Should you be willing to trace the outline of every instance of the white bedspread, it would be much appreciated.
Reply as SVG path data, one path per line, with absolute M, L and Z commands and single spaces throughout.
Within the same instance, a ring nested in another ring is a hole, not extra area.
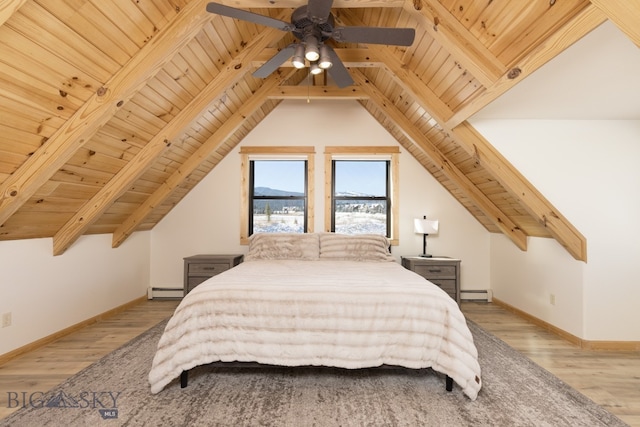
M 290 366 L 316 365 L 356 369 L 387 364 L 417 369 L 430 367 L 451 377 L 471 400 L 475 400 L 481 387 L 481 373 L 477 358 L 477 351 L 464 317 L 454 300 L 438 287 L 394 262 L 269 260 L 245 262 L 208 280 L 191 291 L 179 305 L 160 339 L 149 376 L 152 394 L 158 393 L 184 370 L 216 361 L 238 361 Z

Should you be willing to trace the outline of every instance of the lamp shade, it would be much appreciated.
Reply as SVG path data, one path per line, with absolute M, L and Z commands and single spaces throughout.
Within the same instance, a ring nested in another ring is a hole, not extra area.
M 438 234 L 439 222 L 436 220 L 429 220 L 425 218 L 414 218 L 414 232 L 417 234 Z

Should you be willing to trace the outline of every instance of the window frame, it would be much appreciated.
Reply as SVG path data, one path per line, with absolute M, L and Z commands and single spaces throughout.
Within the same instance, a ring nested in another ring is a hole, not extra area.
M 400 151 L 398 146 L 326 146 L 325 149 L 325 185 L 324 228 L 327 233 L 333 231 L 334 208 L 335 207 L 333 194 L 334 188 L 334 170 L 333 168 L 334 160 L 349 160 L 353 161 L 362 160 L 376 160 L 380 161 L 385 160 L 389 161 L 389 175 L 387 200 L 390 205 L 386 207 L 390 215 L 387 219 L 390 234 L 388 237 L 392 245 L 399 245 L 399 205 L 398 201 L 399 190 L 399 157 Z
M 309 146 L 273 146 L 255 147 L 245 146 L 240 149 L 241 163 L 241 202 L 240 225 L 240 243 L 246 246 L 249 242 L 249 236 L 250 218 L 252 215 L 252 195 L 253 191 L 251 179 L 251 173 L 250 169 L 252 160 L 304 160 L 306 163 L 306 169 L 305 173 L 306 179 L 306 199 L 305 208 L 306 212 L 305 229 L 305 233 L 312 233 L 314 228 L 314 200 L 315 196 L 314 185 L 314 176 L 315 168 L 314 163 L 315 147 Z

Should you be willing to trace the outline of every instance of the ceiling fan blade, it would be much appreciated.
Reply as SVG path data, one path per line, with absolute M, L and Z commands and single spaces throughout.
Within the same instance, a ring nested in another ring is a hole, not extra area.
M 309 19 L 314 23 L 322 23 L 326 22 L 329 16 L 333 2 L 333 0 L 309 0 L 307 7 L 307 14 Z
M 213 13 L 233 18 L 251 22 L 262 25 L 275 28 L 284 31 L 291 31 L 294 27 L 289 23 L 266 16 L 220 4 L 211 2 L 206 5 L 207 12 Z
M 293 55 L 297 44 L 291 44 L 281 50 L 266 62 L 253 73 L 254 77 L 262 78 L 266 78 L 271 74 L 278 68 L 289 58 Z
M 349 73 L 349 72 L 331 46 L 326 45 L 329 50 L 329 53 L 333 66 L 327 70 L 329 74 L 336 83 L 338 87 L 342 88 L 350 86 L 354 84 L 354 82 Z
M 335 28 L 332 36 L 335 41 L 342 42 L 364 43 L 406 46 L 410 46 L 413 42 L 415 38 L 415 29 L 411 28 L 395 28 L 373 27 L 360 27 L 355 26 L 351 27 L 339 27 Z

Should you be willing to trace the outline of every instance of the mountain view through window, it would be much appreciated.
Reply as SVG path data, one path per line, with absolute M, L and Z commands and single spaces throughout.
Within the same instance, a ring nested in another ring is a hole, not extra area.
M 347 234 L 361 234 L 368 233 L 389 236 L 390 203 L 389 192 L 389 162 L 385 160 L 334 160 L 332 164 L 332 231 Z M 306 231 L 307 211 L 307 187 L 306 164 L 305 160 L 252 160 L 250 168 L 252 214 L 250 220 L 250 234 L 261 232 L 266 233 L 285 232 L 301 233 Z
M 306 171 L 306 160 L 256 160 L 251 162 L 250 168 L 252 214 L 250 220 L 250 233 L 274 233 L 278 232 L 301 233 L 306 232 L 306 184 L 307 180 Z
M 389 162 L 385 160 L 333 160 L 332 165 L 333 170 L 332 219 L 332 230 L 338 233 L 351 234 L 363 234 L 368 233 L 389 236 L 390 225 L 389 172 Z

